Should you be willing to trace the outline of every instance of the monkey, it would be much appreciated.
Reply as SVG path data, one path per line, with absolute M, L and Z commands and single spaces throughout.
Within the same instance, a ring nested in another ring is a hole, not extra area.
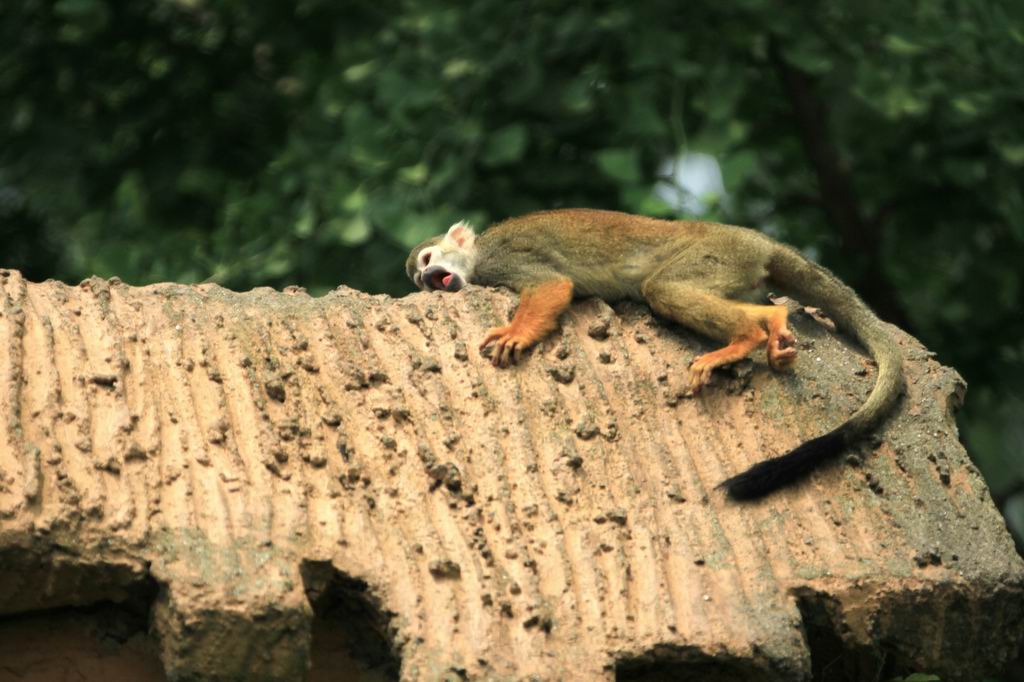
M 752 229 L 703 221 L 667 220 L 595 209 L 565 209 L 537 212 L 499 222 L 478 236 L 466 221 L 414 247 L 406 262 L 406 272 L 416 286 L 426 291 L 457 292 L 469 284 L 508 287 L 520 294 L 520 303 L 510 323 L 487 330 L 479 350 L 493 345 L 492 364 L 502 368 L 520 360 L 522 353 L 556 329 L 559 317 L 574 297 L 595 296 L 609 302 L 626 299 L 646 302 L 655 313 L 726 345 L 695 358 L 689 366 L 689 393 L 696 393 L 710 380 L 713 369 L 738 361 L 764 345 L 769 366 L 778 372 L 792 369 L 797 357 L 796 337 L 787 327 L 787 307 L 746 302 L 744 298 L 770 284 L 794 296 L 803 303 L 822 308 L 839 327 L 850 331 L 878 364 L 876 383 L 863 404 L 841 426 L 801 444 L 784 454 L 758 463 L 720 484 L 732 500 L 757 499 L 811 473 L 818 465 L 835 458 L 878 424 L 893 406 L 902 389 L 902 353 L 881 322 L 855 292 L 825 268 L 805 258 L 798 251 Z

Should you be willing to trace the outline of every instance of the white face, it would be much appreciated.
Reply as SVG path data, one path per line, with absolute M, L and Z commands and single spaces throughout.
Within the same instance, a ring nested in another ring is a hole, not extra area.
M 476 262 L 475 234 L 472 227 L 465 220 L 451 226 L 442 240 L 435 245 L 424 249 L 418 254 L 413 281 L 420 288 L 426 291 L 441 291 L 454 292 L 464 287 L 470 280 Z

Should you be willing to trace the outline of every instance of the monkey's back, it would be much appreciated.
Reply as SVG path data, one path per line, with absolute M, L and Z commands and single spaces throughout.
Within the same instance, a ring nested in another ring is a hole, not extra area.
M 734 231 L 748 233 L 753 231 L 699 221 L 670 221 L 612 211 L 589 209 L 564 209 L 533 213 L 504 221 L 491 227 L 477 241 L 478 259 L 473 281 L 485 285 L 506 285 L 518 290 L 556 274 L 571 278 L 577 296 L 597 296 L 609 301 L 627 298 L 642 299 L 640 284 L 654 271 L 708 236 L 709 232 L 726 236 Z

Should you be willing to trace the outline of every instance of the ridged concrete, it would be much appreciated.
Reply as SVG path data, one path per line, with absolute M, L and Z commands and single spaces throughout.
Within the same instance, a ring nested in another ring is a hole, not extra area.
M 368 296 L 345 288 L 316 299 L 299 290 L 234 293 L 215 286 L 157 285 L 139 288 L 92 278 L 75 288 L 52 282 L 32 285 L 8 270 L 0 283 L 0 614 L 118 599 L 151 578 L 160 588 L 151 611 L 165 666 L 172 679 L 300 679 L 308 665 L 313 601 L 333 577 L 366 582 L 365 599 L 400 657 L 403 680 L 480 679 L 606 680 L 671 672 L 700 679 L 806 680 L 827 664 L 855 679 L 866 670 L 923 671 L 965 681 L 1005 659 L 1021 640 L 1024 570 L 979 474 L 959 445 L 952 413 L 963 396 L 964 383 L 912 339 L 893 329 L 906 354 L 907 394 L 876 440 L 802 484 L 754 504 L 732 504 L 714 486 L 726 477 L 837 424 L 863 400 L 875 378 L 869 360 L 809 316 L 793 315 L 802 354 L 792 375 L 773 374 L 759 357 L 722 374 L 697 398 L 682 397 L 687 364 L 708 343 L 652 318 L 643 306 L 580 302 L 563 317 L 563 329 L 511 370 L 495 370 L 475 348 L 485 329 L 508 319 L 516 300 L 507 292 L 472 287 L 457 295 Z

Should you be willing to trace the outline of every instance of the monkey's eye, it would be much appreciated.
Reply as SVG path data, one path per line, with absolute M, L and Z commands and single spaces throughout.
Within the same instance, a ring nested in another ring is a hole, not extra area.
M 428 250 L 428 252 L 424 252 L 421 256 L 421 267 L 426 267 L 430 262 L 431 258 L 431 254 Z

